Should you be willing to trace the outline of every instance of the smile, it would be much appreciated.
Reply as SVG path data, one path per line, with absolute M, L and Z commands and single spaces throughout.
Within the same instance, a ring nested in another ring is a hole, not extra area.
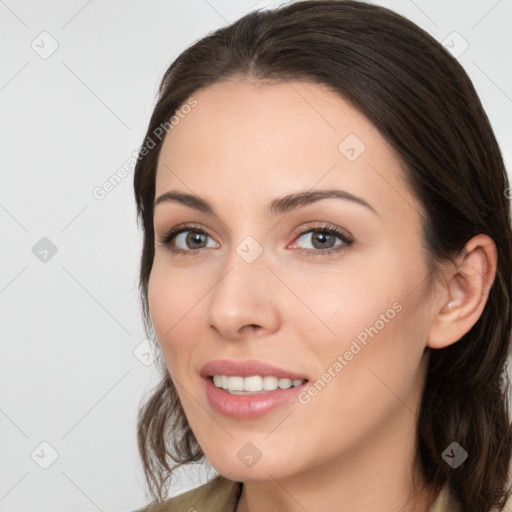
M 306 381 L 302 379 L 292 380 L 288 378 L 280 378 L 273 376 L 265 376 L 255 375 L 246 377 L 238 376 L 214 375 L 213 382 L 216 387 L 226 390 L 230 394 L 246 395 L 263 393 L 280 389 L 284 390 L 301 385 Z

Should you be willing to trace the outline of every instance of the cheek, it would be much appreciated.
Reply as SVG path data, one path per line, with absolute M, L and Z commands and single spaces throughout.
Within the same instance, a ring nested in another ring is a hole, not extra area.
M 366 303 L 359 297 L 357 301 L 359 312 L 357 306 L 339 315 L 337 326 L 341 339 L 336 345 L 330 344 L 328 362 L 330 366 L 341 354 L 343 367 L 339 373 L 340 377 L 332 388 L 333 395 L 343 398 L 346 407 L 354 414 L 361 412 L 361 404 L 371 404 L 376 410 L 368 415 L 384 415 L 391 409 L 410 402 L 412 408 L 422 375 L 419 369 L 424 357 L 429 320 L 428 309 L 424 306 L 428 302 L 429 294 L 426 285 L 418 286 L 412 292 L 407 280 L 403 280 L 401 285 L 390 293 L 390 289 L 378 288 L 372 295 L 365 295 Z
M 404 244 L 392 243 L 385 244 L 365 250 L 361 250 L 346 260 L 347 264 L 339 273 L 339 278 L 332 280 L 327 278 L 320 282 L 323 287 L 318 287 L 314 295 L 316 309 L 322 312 L 322 317 L 336 334 L 336 338 L 352 339 L 376 325 L 379 331 L 388 331 L 391 324 L 396 328 L 401 323 L 394 318 L 406 316 L 403 311 L 398 314 L 397 308 L 403 310 L 408 303 L 415 300 L 415 293 L 419 292 L 423 301 L 425 297 L 422 284 L 427 273 L 427 270 L 416 243 L 409 242 Z M 323 288 L 325 292 L 322 297 L 320 292 Z
M 309 303 L 323 321 L 318 335 L 310 338 L 310 350 L 320 359 L 322 368 L 318 371 L 333 373 L 341 378 L 334 378 L 343 389 L 351 389 L 354 397 L 360 394 L 359 399 L 371 397 L 380 392 L 389 393 L 376 376 L 382 375 L 390 387 L 407 392 L 407 382 L 411 382 L 423 355 L 429 318 L 427 305 L 429 296 L 424 275 L 425 269 L 420 259 L 404 267 L 402 259 L 382 252 L 374 261 L 351 265 L 350 272 L 343 272 L 338 282 L 323 280 L 317 281 L 316 291 L 309 296 Z
M 298 295 L 306 298 L 308 307 L 321 322 L 317 321 L 324 342 L 338 349 L 342 349 L 361 333 L 363 340 L 365 330 L 377 322 L 379 328 L 384 320 L 387 324 L 395 318 L 397 306 L 393 309 L 394 304 L 403 302 L 408 280 L 399 264 L 391 255 L 382 251 L 370 260 L 359 254 L 349 261 L 336 272 L 318 273 L 302 282 L 305 287 L 301 289 L 296 285 Z M 298 311 L 295 315 L 300 316 Z
M 183 283 L 177 273 L 175 279 L 170 271 L 155 261 L 148 284 L 148 301 L 151 319 L 158 340 L 168 369 L 172 375 L 179 375 L 187 365 L 195 345 L 194 340 L 200 340 L 196 332 L 201 318 L 200 307 L 201 291 L 189 281 Z
M 378 434 L 383 425 L 392 417 L 408 416 L 414 410 L 423 385 L 421 367 L 424 352 L 419 330 L 408 316 L 414 308 L 395 304 L 391 311 L 383 310 L 387 322 L 370 320 L 362 330 L 357 324 L 348 325 L 346 332 L 356 333 L 344 335 L 343 325 L 339 324 L 340 333 L 337 337 L 338 341 L 323 347 L 321 358 L 321 368 L 315 376 L 315 387 L 318 391 L 302 397 L 304 421 L 314 421 L 309 428 L 326 441 L 321 445 L 326 453 L 354 445 L 362 439 Z M 347 318 L 347 324 L 352 320 Z

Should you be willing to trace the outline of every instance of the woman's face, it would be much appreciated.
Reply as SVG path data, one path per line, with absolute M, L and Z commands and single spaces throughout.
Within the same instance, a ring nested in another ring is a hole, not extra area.
M 422 390 L 427 360 L 425 345 L 434 308 L 421 241 L 420 206 L 405 184 L 399 162 L 375 127 L 346 101 L 321 85 L 296 82 L 267 85 L 224 81 L 195 93 L 196 104 L 166 136 L 158 162 L 154 219 L 156 237 L 154 261 L 149 282 L 149 303 L 152 320 L 164 357 L 190 425 L 209 462 L 224 476 L 240 481 L 280 478 L 349 461 L 366 464 L 395 447 L 406 450 L 413 445 L 415 416 Z M 217 387 L 228 384 L 231 391 L 255 384 L 255 394 L 242 396 Z M 172 228 L 183 228 L 182 233 L 165 238 Z M 289 377 L 301 386 L 287 389 Z M 220 366 L 203 367 L 208 363 L 220 360 Z M 328 198 L 324 191 L 342 191 Z

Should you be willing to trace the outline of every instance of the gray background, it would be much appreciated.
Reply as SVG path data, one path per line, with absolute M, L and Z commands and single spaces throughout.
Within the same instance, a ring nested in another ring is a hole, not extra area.
M 0 90 L 1 183 L 0 194 L 1 249 L 0 254 L 0 428 L 1 450 L 0 475 L 0 512 L 131 511 L 147 502 L 135 434 L 137 405 L 158 377 L 143 332 L 138 302 L 137 280 L 140 239 L 135 216 L 130 159 L 142 141 L 152 109 L 159 80 L 170 63 L 187 46 L 210 31 L 231 22 L 253 8 L 281 4 L 277 1 L 192 0 L 188 1 L 96 0 L 38 1 L 0 0 L 1 41 Z M 447 40 L 474 82 L 494 128 L 509 170 L 512 157 L 512 67 L 510 63 L 512 7 L 511 1 L 452 1 L 401 0 L 378 3 L 405 15 L 441 41 Z M 211 473 L 202 467 L 182 474 L 172 494 L 205 482 Z M 130 171 L 124 180 L 99 201 L 92 192 L 125 164 Z

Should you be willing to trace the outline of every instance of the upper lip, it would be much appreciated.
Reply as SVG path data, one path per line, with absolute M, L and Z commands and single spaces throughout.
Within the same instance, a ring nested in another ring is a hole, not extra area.
M 239 361 L 222 359 L 218 359 L 209 362 L 203 366 L 200 373 L 203 378 L 208 378 L 214 375 L 239 376 L 246 377 L 257 375 L 264 376 L 274 376 L 278 378 L 288 378 L 292 380 L 310 380 L 307 376 L 290 371 L 267 363 L 262 361 L 252 359 L 252 360 Z

